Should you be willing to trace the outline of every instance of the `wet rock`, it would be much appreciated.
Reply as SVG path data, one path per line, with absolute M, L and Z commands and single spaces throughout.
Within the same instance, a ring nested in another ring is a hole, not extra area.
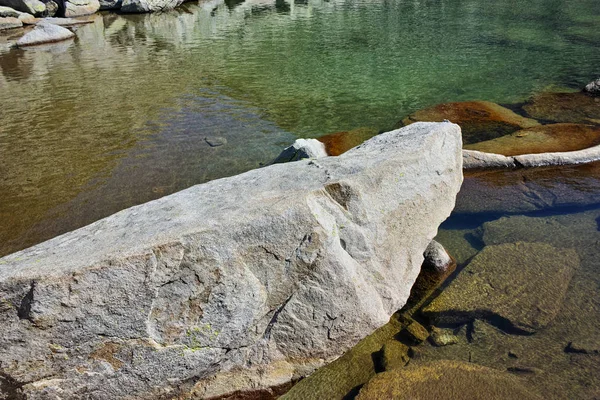
M 4 30 L 18 28 L 23 26 L 23 25 L 22 21 L 17 18 L 11 17 L 0 17 L 0 30 Z
M 19 16 L 22 12 L 17 11 L 12 8 L 3 6 L 0 6 L 0 17 L 5 18 L 10 17 L 14 18 L 18 18 Z
M 455 335 L 453 329 L 443 329 L 435 327 L 432 327 L 430 339 L 433 344 L 438 347 L 450 345 L 455 344 L 459 342 L 459 338 Z
M 600 78 L 598 78 L 585 86 L 584 91 L 593 95 L 600 95 Z
M 307 158 L 314 159 L 326 157 L 327 155 L 324 144 L 315 139 L 297 139 L 292 145 L 284 149 L 276 158 L 272 163 L 275 164 L 296 161 Z
M 122 0 L 99 0 L 100 8 L 100 10 L 109 10 L 120 9 L 122 5 Z
M 422 267 L 438 273 L 444 273 L 451 269 L 455 263 L 452 258 L 441 244 L 434 240 L 432 240 L 426 249 L 423 255 L 424 257 L 424 261 Z
M 44 3 L 38 0 L 0 0 L 0 6 L 8 7 L 13 9 L 17 11 L 28 13 L 35 16 L 44 16 L 49 14 Z
M 17 46 L 22 47 L 48 43 L 56 42 L 72 38 L 76 35 L 68 29 L 52 24 L 46 22 L 42 22 L 37 24 L 33 30 L 27 33 L 17 41 Z
M 494 153 L 509 156 L 534 153 L 555 152 L 563 152 L 580 150 L 600 144 L 600 127 L 580 124 L 573 124 L 562 123 L 558 124 L 544 125 L 518 131 L 512 134 L 487 141 L 477 143 L 464 146 L 465 149 L 481 151 L 481 152 Z
M 558 166 L 534 168 L 524 168 L 512 170 L 465 171 L 465 179 L 458 196 L 455 210 L 456 214 L 497 213 L 518 213 L 543 210 L 557 210 L 563 208 L 575 206 L 579 207 L 600 204 L 600 162 L 586 164 L 567 166 Z
M 423 309 L 423 313 L 438 324 L 460 324 L 479 319 L 487 320 L 499 326 L 504 330 L 526 333 L 532 333 L 544 327 L 551 322 L 559 311 L 570 281 L 579 263 L 579 257 L 573 249 L 559 249 L 544 243 L 519 243 L 487 246 L 478 254 L 438 297 Z
M 556 122 L 575 123 L 590 124 L 588 123 L 600 124 L 600 98 L 592 96 L 582 92 L 576 92 L 572 93 L 543 93 L 533 97 L 523 107 L 529 116 L 537 119 Z
M 512 373 L 521 375 L 523 374 L 527 375 L 528 374 L 543 374 L 543 370 L 540 369 L 535 367 L 527 366 L 513 366 L 507 368 L 507 371 Z
M 574 353 L 579 353 L 591 355 L 596 355 L 600 354 L 600 338 L 594 337 L 589 338 L 581 339 L 569 342 L 565 349 L 565 352 Z
M 384 344 L 381 351 L 382 353 L 382 365 L 384 370 L 388 371 L 399 368 L 403 367 L 409 362 L 410 358 L 408 355 L 409 351 L 409 347 L 402 343 L 396 340 L 390 340 Z
M 408 324 L 401 332 L 401 336 L 410 342 L 416 344 L 418 344 L 424 341 L 429 337 L 429 333 L 426 328 L 416 321 L 412 320 Z
M 227 139 L 223 137 L 217 136 L 214 136 L 210 137 L 206 137 L 205 140 L 211 147 L 216 147 L 221 146 L 227 144 Z
M 41 21 L 52 24 L 62 26 L 68 26 L 81 25 L 93 23 L 93 20 L 86 20 L 71 18 L 67 18 L 47 17 L 49 18 L 45 18 Z
M 64 16 L 68 18 L 89 15 L 96 13 L 100 8 L 100 4 L 98 0 L 66 0 L 64 4 L 65 4 L 65 9 Z
M 440 104 L 436 106 L 418 111 L 412 114 L 403 120 L 401 124 L 408 125 L 417 121 L 432 121 L 441 122 L 445 120 L 458 124 L 461 128 L 463 136 L 463 143 L 468 144 L 493 139 L 523 129 L 539 125 L 537 121 L 523 117 L 506 108 L 494 103 L 485 101 L 473 101 L 469 102 L 460 102 Z
M 377 129 L 364 127 L 348 131 L 334 133 L 322 136 L 316 139 L 324 143 L 327 154 L 333 156 L 339 155 L 361 144 L 365 141 L 378 134 L 379 132 Z
M 286 383 L 339 356 L 389 320 L 389 316 L 405 304 L 421 266 L 423 252 L 451 211 L 462 180 L 460 130 L 455 124 L 423 123 L 377 136 L 341 156 L 268 166 L 229 178 L 215 180 L 115 214 L 80 229 L 0 259 L 0 374 L 21 384 L 28 397 L 50 398 L 59 392 L 62 399 L 92 395 L 97 399 L 172 397 L 209 387 L 214 380 L 239 377 L 237 390 Z M 227 395 L 230 385 L 212 389 L 212 395 Z M 53 353 L 57 345 L 65 349 L 65 353 Z
M 414 365 L 412 364 L 405 368 L 388 371 L 378 374 L 363 387 L 356 399 L 361 400 L 402 400 L 432 399 L 441 400 L 500 400 L 513 399 L 526 400 L 541 399 L 542 397 L 530 391 L 522 380 L 508 373 L 470 363 L 455 361 L 442 360 Z
M 122 12 L 131 13 L 144 13 L 162 11 L 166 11 L 175 8 L 183 3 L 183 0 L 122 0 L 121 10 Z

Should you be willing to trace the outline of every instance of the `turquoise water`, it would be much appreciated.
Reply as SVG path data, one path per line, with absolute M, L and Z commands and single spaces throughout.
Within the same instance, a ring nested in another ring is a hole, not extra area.
M 117 211 L 208 180 L 239 173 L 267 162 L 297 137 L 313 137 L 364 126 L 387 130 L 411 111 L 440 102 L 480 99 L 506 103 L 517 103 L 542 90 L 581 86 L 599 73 L 600 3 L 594 0 L 571 1 L 539 0 L 524 2 L 506 1 L 299 1 L 295 2 L 255 0 L 238 3 L 203 2 L 186 4 L 174 12 L 152 15 L 97 14 L 92 23 L 78 28 L 76 40 L 44 47 L 18 50 L 9 47 L 23 32 L 19 30 L 0 35 L 0 206 L 0 256 L 86 224 Z M 209 135 L 227 138 L 225 146 L 211 148 L 204 139 Z

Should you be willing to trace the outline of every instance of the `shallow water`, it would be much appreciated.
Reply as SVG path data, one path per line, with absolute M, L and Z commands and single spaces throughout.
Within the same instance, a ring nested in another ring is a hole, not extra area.
M 450 1 L 300 1 L 294 2 L 254 0 L 240 3 L 188 3 L 172 13 L 138 16 L 107 14 L 95 16 L 93 24 L 79 27 L 74 41 L 23 50 L 9 49 L 10 43 L 21 34 L 19 30 L 0 36 L 0 238 L 0 256 L 88 223 L 119 210 L 212 179 L 236 174 L 269 161 L 282 147 L 300 136 L 316 136 L 364 126 L 385 130 L 407 114 L 422 107 L 445 101 L 482 99 L 508 103 L 522 101 L 531 94 L 552 86 L 581 86 L 598 72 L 600 4 L 593 0 L 512 2 Z M 213 148 L 204 141 L 206 136 L 225 136 L 227 145 Z

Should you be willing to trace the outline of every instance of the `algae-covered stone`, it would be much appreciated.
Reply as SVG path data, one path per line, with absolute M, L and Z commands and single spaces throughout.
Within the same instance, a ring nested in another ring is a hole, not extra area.
M 402 120 L 402 124 L 407 125 L 419 121 L 429 121 L 440 122 L 448 120 L 461 126 L 464 144 L 474 143 L 506 135 L 521 129 L 527 128 L 539 125 L 539 122 L 532 119 L 521 116 L 506 108 L 494 103 L 485 101 L 472 101 L 468 102 L 459 102 L 439 104 L 433 107 L 417 111 L 406 118 Z
M 338 132 L 322 136 L 317 139 L 326 145 L 325 146 L 328 155 L 335 156 L 339 155 L 359 145 L 365 141 L 378 134 L 378 130 L 374 128 L 363 127 L 348 131 Z
M 503 400 L 512 399 L 527 400 L 542 399 L 539 395 L 531 392 L 520 379 L 510 374 L 474 364 L 455 361 L 442 360 L 384 372 L 379 374 L 369 381 L 361 390 L 356 400 L 432 400 Z
M 600 97 L 592 96 L 583 92 L 563 93 L 554 93 L 550 92 L 537 95 L 528 101 L 523 107 L 527 114 L 533 118 L 556 122 L 577 123 L 587 124 L 592 123 L 596 124 L 600 123 Z
M 430 338 L 431 342 L 436 346 L 443 346 L 455 344 L 459 342 L 459 338 L 455 335 L 452 329 L 445 329 L 434 327 L 432 327 Z
M 382 365 L 385 370 L 388 371 L 398 368 L 404 367 L 410 359 L 409 354 L 409 347 L 402 343 L 396 340 L 390 340 L 385 343 L 381 350 L 382 354 Z
M 416 321 L 412 320 L 408 324 L 405 328 L 401 333 L 406 339 L 412 342 L 417 344 L 422 342 L 429 337 L 429 333 L 426 328 Z
M 509 156 L 525 154 L 552 152 L 563 152 L 580 150 L 600 144 L 600 127 L 580 124 L 562 123 L 557 124 L 543 125 L 518 131 L 514 133 L 490 140 L 464 146 L 465 149 L 481 151 L 481 152 L 494 153 Z
M 451 257 L 446 250 L 441 244 L 434 240 L 432 240 L 426 249 L 424 253 L 424 261 L 422 267 L 431 271 L 439 273 L 444 273 L 453 267 L 454 262 Z
M 494 321 L 507 329 L 529 332 L 534 332 L 551 322 L 558 312 L 565 296 L 568 285 L 579 263 L 579 257 L 573 249 L 559 249 L 544 243 L 529 243 L 519 242 L 485 247 L 446 289 L 423 310 L 424 314 L 430 317 L 437 323 L 457 324 L 479 319 Z
M 566 352 L 575 353 L 579 353 L 593 355 L 600 355 L 600 338 L 594 337 L 587 337 L 589 338 L 580 339 L 569 342 L 565 349 Z

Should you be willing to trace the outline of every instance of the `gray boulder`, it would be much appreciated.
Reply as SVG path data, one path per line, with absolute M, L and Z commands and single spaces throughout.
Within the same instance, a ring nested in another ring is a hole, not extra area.
M 100 9 L 100 4 L 98 0 L 66 0 L 65 3 L 65 17 L 69 18 L 88 15 L 93 14 Z
M 4 30 L 22 27 L 23 26 L 23 22 L 17 18 L 13 17 L 0 17 L 0 30 Z
M 585 92 L 595 95 L 600 95 L 600 78 L 599 78 L 595 80 L 586 85 L 584 89 Z
M 48 14 L 46 7 L 46 4 L 38 0 L 0 0 L 0 6 L 8 7 L 13 9 L 19 11 L 31 14 L 37 16 L 44 16 Z
M 122 0 L 121 10 L 122 12 L 131 13 L 145 13 L 152 12 L 165 11 L 173 9 L 182 4 L 185 0 Z
M 423 255 L 424 257 L 423 267 L 431 271 L 438 273 L 444 273 L 448 271 L 453 265 L 453 261 L 451 257 L 446 250 L 441 244 L 434 240 L 432 240 L 426 249 Z
M 314 159 L 326 157 L 327 153 L 325 149 L 325 145 L 321 142 L 315 139 L 297 139 L 294 143 L 283 150 L 272 163 L 282 163 L 296 161 L 303 159 L 310 158 Z
M 120 9 L 122 5 L 122 0 L 99 0 L 100 8 L 100 10 L 109 10 Z
M 39 22 L 33 30 L 27 33 L 17 41 L 17 46 L 20 47 L 56 42 L 72 38 L 76 35 L 69 30 L 60 26 L 44 22 Z
M 275 165 L 203 184 L 124 211 L 0 260 L 0 375 L 28 399 L 67 399 L 174 398 L 180 394 L 208 398 L 234 391 L 284 384 L 340 356 L 362 338 L 389 321 L 390 316 L 405 303 L 422 264 L 424 250 L 437 232 L 438 226 L 450 213 L 462 181 L 460 128 L 455 124 L 417 123 L 406 128 L 382 134 L 340 156 Z

